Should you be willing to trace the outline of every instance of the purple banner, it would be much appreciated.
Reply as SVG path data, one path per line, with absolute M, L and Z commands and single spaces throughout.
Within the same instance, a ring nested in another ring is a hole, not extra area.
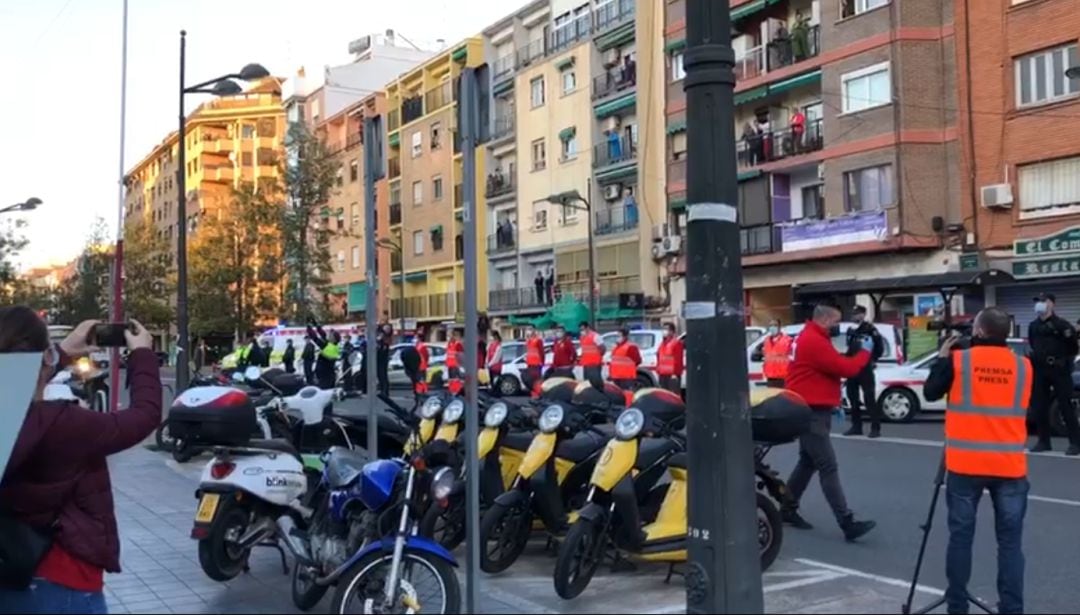
M 788 252 L 834 246 L 866 241 L 883 241 L 887 236 L 887 217 L 884 211 L 854 215 L 794 224 L 782 227 L 782 252 Z

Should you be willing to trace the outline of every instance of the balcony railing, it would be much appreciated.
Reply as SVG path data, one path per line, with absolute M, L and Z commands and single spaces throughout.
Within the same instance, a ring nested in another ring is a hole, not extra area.
M 594 155 L 593 164 L 594 168 L 601 168 L 609 165 L 632 161 L 636 159 L 637 153 L 637 143 L 633 142 L 630 138 L 624 136 L 617 139 L 611 139 L 601 144 L 594 146 Z
M 487 198 L 493 198 L 513 193 L 516 187 L 515 178 L 515 173 L 511 167 L 509 174 L 505 173 L 490 174 L 487 178 L 485 194 Z
M 823 119 L 818 119 L 807 123 L 805 129 L 800 131 L 790 126 L 777 131 L 770 131 L 763 134 L 746 135 L 738 142 L 736 148 L 739 167 L 750 167 L 823 149 L 824 144 L 823 133 Z
M 387 130 L 391 132 L 400 128 L 401 121 L 400 111 L 397 109 L 392 109 L 387 114 Z
M 517 228 L 515 223 L 501 224 L 495 233 L 487 235 L 487 254 L 495 254 L 512 253 L 517 246 Z
M 493 139 L 499 139 L 513 134 L 515 130 L 515 118 L 513 113 L 495 117 L 494 128 L 492 136 Z
M 594 233 L 599 236 L 616 234 L 633 230 L 639 226 L 640 211 L 637 204 L 624 204 L 622 205 L 598 208 L 594 214 L 595 220 Z
M 765 55 L 763 46 L 758 46 L 747 50 L 743 53 L 736 56 L 735 63 L 735 73 L 737 82 L 757 77 L 765 71 Z
M 669 161 L 667 173 L 667 182 L 668 186 L 675 184 L 681 184 L 685 186 L 687 178 L 687 162 L 685 158 L 682 159 Z
M 497 59 L 494 63 L 492 73 L 492 81 L 499 81 L 505 78 L 512 76 L 515 68 L 515 52 L 510 52 Z
M 458 234 L 455 238 L 454 246 L 455 250 L 455 260 L 463 260 L 465 251 L 464 246 L 464 237 L 462 234 Z
M 628 64 L 608 70 L 593 79 L 592 94 L 592 99 L 597 100 L 619 92 L 631 89 L 636 85 L 636 64 Z
M 789 33 L 786 37 L 775 39 L 768 44 L 768 70 L 774 70 L 800 62 L 816 56 L 820 53 L 820 26 L 809 26 L 802 30 L 796 29 Z
M 419 118 L 424 115 L 424 101 L 422 95 L 417 95 L 403 100 L 401 106 L 401 115 L 403 123 L 407 124 Z
M 349 134 L 348 135 L 346 141 L 346 149 L 351 149 L 360 145 L 363 143 L 363 136 L 361 132 L 354 132 Z
M 401 164 L 400 159 L 394 158 L 388 159 L 388 175 L 390 179 L 396 178 L 401 175 Z
M 395 250 L 396 251 L 391 251 L 391 257 L 390 261 L 391 265 L 391 272 L 401 272 L 403 266 L 401 253 Z
M 453 207 L 456 209 L 463 207 L 464 202 L 463 195 L 463 184 L 457 183 L 454 187 L 454 196 Z
M 429 113 L 436 110 L 452 102 L 451 83 L 447 82 L 429 91 L 425 95 L 425 107 Z
M 524 48 L 518 50 L 516 54 L 516 65 L 520 68 L 528 65 L 538 59 L 543 57 L 547 52 L 545 41 L 543 38 L 529 42 Z
M 529 288 L 517 288 L 493 290 L 489 292 L 489 311 L 510 311 L 541 308 L 549 304 L 544 295 L 543 291 L 538 295 L 534 286 Z
M 402 206 L 400 202 L 395 203 L 390 203 L 389 208 L 389 217 L 391 226 L 402 224 Z
M 765 224 L 740 228 L 740 235 L 741 251 L 743 255 L 753 255 L 777 252 L 781 251 L 781 229 L 773 224 Z
M 573 21 L 564 25 L 555 28 L 550 35 L 550 42 L 548 53 L 553 53 L 569 46 L 575 42 L 587 38 L 591 30 L 591 15 L 583 15 Z
M 635 0 L 613 0 L 606 4 L 596 7 L 594 14 L 594 27 L 597 34 L 626 22 L 632 19 L 635 13 Z

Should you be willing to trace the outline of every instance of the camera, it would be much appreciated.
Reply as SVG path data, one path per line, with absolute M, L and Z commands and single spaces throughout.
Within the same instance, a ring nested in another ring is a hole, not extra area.
M 973 323 L 950 323 L 943 320 L 938 320 L 927 323 L 926 331 L 943 332 L 948 332 L 948 335 L 939 336 L 938 345 L 939 348 L 947 338 L 954 334 L 959 335 L 959 339 L 952 345 L 952 350 L 964 350 L 972 347 L 973 327 Z

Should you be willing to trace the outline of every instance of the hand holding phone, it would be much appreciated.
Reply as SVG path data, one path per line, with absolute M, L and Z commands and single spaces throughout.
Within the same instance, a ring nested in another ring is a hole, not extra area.
M 127 339 L 125 333 L 128 329 L 130 325 L 126 323 L 101 323 L 94 325 L 88 340 L 89 344 L 93 346 L 108 348 L 121 348 L 127 346 Z

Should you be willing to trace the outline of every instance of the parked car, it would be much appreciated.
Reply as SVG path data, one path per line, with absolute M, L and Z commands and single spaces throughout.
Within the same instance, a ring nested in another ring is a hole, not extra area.
M 388 372 L 391 387 L 402 387 L 407 388 L 411 387 L 411 382 L 405 372 L 401 357 L 401 349 L 414 346 L 414 344 L 402 344 L 396 344 L 391 347 L 391 355 Z M 431 373 L 431 368 L 444 364 L 446 357 L 446 343 L 431 342 L 426 344 L 429 351 L 429 377 Z
M 878 369 L 887 366 L 904 365 L 902 334 L 900 328 L 891 324 L 873 323 L 885 342 L 884 352 L 878 362 Z M 747 349 L 748 363 L 748 375 L 753 385 L 765 387 L 766 383 L 763 373 L 763 355 L 764 335 L 753 342 Z M 847 348 L 846 334 L 847 330 L 858 325 L 851 322 L 841 322 L 840 327 L 840 333 L 832 338 L 833 345 L 839 352 L 845 352 Z M 796 338 L 805 325 L 800 323 L 783 327 L 783 332 Z

